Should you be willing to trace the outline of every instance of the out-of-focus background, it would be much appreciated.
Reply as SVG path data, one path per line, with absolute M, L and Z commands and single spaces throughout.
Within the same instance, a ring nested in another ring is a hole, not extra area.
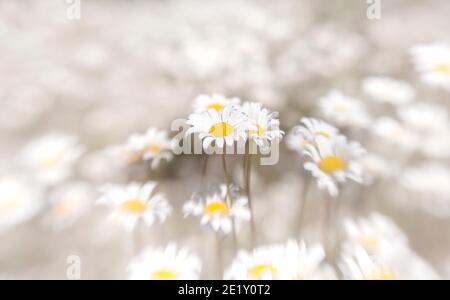
M 362 89 L 362 83 L 368 76 L 386 76 L 407 82 L 415 91 L 414 101 L 431 103 L 447 114 L 449 110 L 450 91 L 423 83 L 411 59 L 410 49 L 417 44 L 438 43 L 449 44 L 450 2 L 443 0 L 381 0 L 381 19 L 371 21 L 366 14 L 369 4 L 361 0 L 293 0 L 263 1 L 230 0 L 224 1 L 128 0 L 81 0 L 80 18 L 70 19 L 72 2 L 49 0 L 0 1 L 0 175 L 3 181 L 20 180 L 23 192 L 32 194 L 40 203 L 34 212 L 25 212 L 14 221 L 2 220 L 7 215 L 0 212 L 0 279 L 31 279 L 66 278 L 67 257 L 75 254 L 82 259 L 82 279 L 126 278 L 126 265 L 134 255 L 129 248 L 130 234 L 108 220 L 108 210 L 94 205 L 98 195 L 98 188 L 104 184 L 142 179 L 140 171 L 117 168 L 103 153 L 109 146 L 123 143 L 132 133 L 141 132 L 152 126 L 168 130 L 173 119 L 185 118 L 191 113 L 193 100 L 197 95 L 217 93 L 258 102 L 280 113 L 281 128 L 287 132 L 304 116 L 321 117 L 318 99 L 334 88 L 362 101 L 371 120 L 387 115 L 396 117 L 395 107 L 372 101 Z M 363 216 L 375 210 L 391 218 L 408 236 L 412 249 L 433 266 L 442 277 L 450 279 L 450 244 L 449 153 L 406 151 L 394 145 L 384 145 L 382 138 L 371 135 L 370 128 L 340 128 L 352 138 L 383 159 L 374 169 L 378 177 L 369 185 L 351 187 L 344 195 L 355 214 Z M 175 209 L 167 222 L 138 230 L 140 244 L 162 246 L 171 241 L 187 246 L 203 258 L 205 267 L 202 272 L 204 279 L 213 276 L 207 262 L 212 254 L 208 245 L 215 238 L 195 220 L 182 218 L 181 205 L 200 189 L 201 157 L 182 155 L 145 174 L 159 183 L 158 191 L 165 193 Z M 305 173 L 302 158 L 282 144 L 280 161 L 277 165 L 256 168 L 254 177 L 255 209 L 263 241 L 267 243 L 281 242 L 297 237 L 292 229 L 303 188 Z M 33 141 L 48 134 L 66 134 L 75 138 L 81 147 L 65 176 L 42 180 L 39 168 L 30 168 L 24 156 Z M 425 184 L 423 195 L 401 183 L 406 170 L 429 162 L 447 169 Z M 313 188 L 306 219 L 305 238 L 314 240 L 320 207 L 314 200 L 320 198 L 320 191 Z M 84 200 L 79 215 L 66 219 L 64 207 L 55 213 L 54 198 L 74 196 Z M 211 161 L 208 178 L 213 182 L 221 182 L 220 160 Z M 230 166 L 239 181 L 240 160 L 230 160 Z M 439 202 L 438 208 L 422 202 Z M 450 138 L 447 134 L 439 138 L 443 143 Z M 225 257 L 225 265 L 229 265 L 231 257 Z

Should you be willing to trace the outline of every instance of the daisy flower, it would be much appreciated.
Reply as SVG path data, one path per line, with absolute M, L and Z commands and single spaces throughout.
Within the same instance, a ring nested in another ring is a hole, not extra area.
M 82 217 L 84 213 L 86 213 L 91 205 L 94 196 L 91 188 L 87 183 L 79 182 L 74 182 L 54 188 L 56 189 L 50 193 L 50 207 L 46 217 L 46 222 L 56 229 L 59 230 L 63 229 L 73 224 Z
M 196 280 L 199 278 L 201 270 L 201 262 L 197 255 L 193 254 L 186 248 L 177 249 L 176 243 L 169 243 L 166 248 L 146 248 L 128 264 L 128 279 L 133 280 Z
M 415 90 L 409 83 L 402 81 L 386 77 L 368 77 L 363 81 L 362 85 L 362 89 L 365 94 L 375 101 L 379 102 L 388 103 L 395 105 L 402 105 L 410 102 L 414 99 L 415 95 Z
M 418 102 L 398 110 L 398 115 L 405 125 L 414 130 L 421 133 L 431 134 L 437 132 L 439 133 L 448 130 L 450 122 L 446 108 L 438 105 L 422 102 Z
M 191 200 L 186 203 L 183 207 L 184 217 L 191 215 L 200 217 L 202 226 L 208 224 L 216 231 L 221 231 L 226 234 L 231 233 L 233 220 L 236 222 L 236 226 L 238 226 L 240 221 L 250 221 L 250 211 L 248 207 L 248 202 L 247 198 L 241 196 L 234 198 L 233 203 L 230 205 L 227 200 L 227 188 L 225 184 L 221 184 L 219 192 L 209 195 L 199 201 Z
M 319 99 L 319 106 L 321 114 L 330 121 L 339 126 L 348 127 L 363 127 L 368 124 L 370 119 L 367 113 L 366 108 L 360 101 L 345 95 L 341 92 L 337 90 L 332 90 L 325 96 Z
M 109 153 L 116 157 L 126 164 L 131 164 L 143 161 L 151 161 L 151 168 L 156 169 L 162 160 L 169 161 L 173 158 L 172 147 L 172 143 L 166 131 L 152 127 L 147 130 L 146 134 L 135 134 L 131 135 L 125 144 L 108 149 Z
M 396 146 L 399 146 L 407 150 L 414 150 L 418 148 L 418 143 L 417 136 L 410 130 L 401 123 L 394 119 L 390 117 L 381 117 L 376 119 L 370 128 L 371 133 L 377 137 L 377 141 L 384 141 Z
M 307 145 L 304 153 L 314 161 L 312 162 L 306 162 L 303 167 L 312 173 L 313 176 L 317 178 L 319 188 L 328 190 L 329 194 L 335 198 L 338 194 L 338 183 L 344 183 L 347 178 L 359 183 L 362 183 L 362 177 L 361 166 L 357 159 L 366 151 L 356 142 L 348 142 L 344 136 L 338 136 L 333 139 L 318 136 L 316 139 L 316 145 Z
M 250 123 L 251 128 L 248 132 L 250 140 L 254 141 L 258 146 L 265 148 L 269 146 L 272 141 L 278 141 L 282 139 L 284 132 L 279 129 L 280 122 L 277 118 L 278 114 L 277 112 L 271 112 L 267 109 L 262 107 L 261 103 L 249 102 L 245 102 L 242 107 L 243 112 L 248 116 Z
M 12 227 L 28 220 L 35 216 L 40 210 L 43 204 L 41 190 L 37 187 L 19 178 L 11 177 L 0 178 L 0 232 L 8 229 Z
M 48 184 L 55 184 L 65 179 L 71 175 L 73 165 L 83 152 L 83 147 L 78 144 L 77 139 L 73 136 L 62 134 L 49 134 L 32 141 L 25 147 L 22 156 L 24 163 L 41 182 Z
M 414 253 L 407 249 L 395 250 L 390 253 L 382 257 L 374 255 L 370 255 L 361 247 L 356 247 L 350 252 L 344 253 L 339 266 L 343 274 L 345 279 L 356 280 L 429 280 L 438 279 L 438 276 L 431 266 Z
M 345 246 L 350 247 L 359 246 L 365 249 L 368 253 L 380 255 L 389 251 L 394 247 L 401 247 L 408 248 L 408 240 L 406 236 L 398 226 L 392 221 L 386 217 L 376 213 L 372 213 L 368 218 L 360 218 L 356 220 L 348 219 L 343 221 L 346 238 Z
M 285 268 L 284 259 L 284 248 L 280 245 L 274 245 L 268 246 L 259 247 L 250 252 L 245 250 L 240 250 L 229 268 L 224 275 L 224 280 L 272 280 L 279 279 L 280 273 Z
M 312 118 L 302 118 L 301 121 L 302 124 L 293 128 L 289 134 L 287 140 L 287 144 L 290 149 L 299 153 L 299 154 L 303 154 L 306 148 L 306 145 L 311 145 L 315 144 L 315 139 L 320 136 L 331 139 L 338 135 L 339 132 L 337 128 L 321 120 Z
M 187 131 L 186 136 L 197 132 L 200 139 L 203 140 L 203 146 L 206 150 L 214 141 L 215 146 L 222 148 L 225 144 L 231 146 L 236 141 L 245 141 L 247 136 L 248 124 L 248 118 L 238 107 L 229 105 L 224 108 L 223 111 L 219 112 L 217 110 L 211 109 L 206 112 L 200 113 L 194 113 L 190 115 L 186 123 L 191 126 Z
M 363 174 L 364 182 L 369 185 L 373 183 L 375 179 L 379 178 L 390 177 L 397 173 L 398 167 L 395 162 L 389 161 L 385 158 L 381 156 L 374 153 L 368 153 L 362 157 L 359 161 L 361 165 L 363 170 Z
M 421 44 L 413 47 L 410 52 L 416 69 L 421 73 L 421 79 L 425 82 L 431 85 L 444 88 L 450 91 L 450 46 L 439 44 Z
M 157 184 L 154 182 L 150 181 L 144 184 L 136 183 L 131 183 L 125 186 L 119 185 L 107 185 L 101 189 L 102 195 L 98 200 L 98 204 L 106 204 L 113 208 L 111 218 L 118 221 L 128 230 L 132 231 L 141 218 L 147 226 L 151 226 L 157 218 L 162 224 L 172 212 L 172 208 L 163 194 L 152 194 Z
M 321 266 L 324 261 L 325 255 L 323 248 L 319 245 L 314 245 L 307 248 L 303 241 L 299 243 L 293 240 L 289 240 L 286 244 L 279 244 L 259 247 L 250 252 L 245 250 L 239 251 L 236 257 L 233 261 L 230 267 L 225 273 L 224 278 L 230 280 L 300 280 L 323 279 L 334 279 L 335 275 L 330 266 Z
M 222 95 L 216 94 L 211 95 L 213 96 L 205 95 L 199 95 L 194 101 L 193 108 L 195 113 L 200 113 L 205 112 L 211 109 L 215 110 L 219 112 L 223 111 L 226 106 L 233 105 L 239 105 L 242 101 L 238 98 L 226 98 Z

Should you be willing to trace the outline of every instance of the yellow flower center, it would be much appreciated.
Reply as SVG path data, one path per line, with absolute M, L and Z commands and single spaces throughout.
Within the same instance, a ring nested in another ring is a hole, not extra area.
M 256 124 L 256 130 L 249 130 L 249 134 L 255 135 L 262 136 L 266 133 L 266 131 L 260 124 Z
M 317 136 L 322 136 L 326 138 L 330 138 L 330 136 L 327 132 L 321 131 L 317 131 L 313 133 Z
M 213 109 L 217 111 L 220 111 L 224 109 L 224 105 L 220 103 L 213 103 L 211 104 L 210 104 L 207 106 L 208 110 L 211 109 Z
M 215 214 L 219 214 L 223 216 L 228 214 L 229 210 L 228 206 L 227 205 L 224 201 L 220 200 L 216 200 L 218 201 L 211 202 L 207 204 L 204 210 L 206 214 L 211 215 Z
M 210 134 L 216 137 L 224 137 L 229 135 L 233 133 L 235 128 L 228 123 L 226 122 L 222 122 L 214 125 L 209 129 L 209 134 Z
M 69 199 L 67 200 L 65 200 L 57 204 L 52 210 L 56 216 L 61 217 L 65 217 L 69 215 L 75 210 L 76 210 L 76 206 L 75 202 Z
M 366 279 L 371 280 L 396 280 L 398 279 L 396 275 L 391 271 L 387 269 L 381 269 L 381 270 L 374 272 L 374 274 L 368 278 Z
M 57 166 L 62 163 L 64 158 L 64 154 L 61 152 L 56 152 L 42 159 L 40 162 L 41 167 L 46 168 L 56 167 Z
M 440 63 L 435 66 L 435 70 L 436 72 L 446 74 L 450 74 L 450 64 L 446 63 Z
M 162 147 L 158 144 L 153 143 L 151 144 L 147 147 L 147 151 L 153 154 L 157 154 L 160 153 L 162 148 L 160 148 Z
M 10 196 L 6 196 L 4 199 L 0 199 L 0 212 L 8 213 L 9 212 L 15 209 L 18 205 L 18 195 L 14 195 Z
M 146 208 L 146 203 L 138 199 L 130 199 L 121 203 L 120 208 L 125 211 L 133 213 L 139 213 L 143 212 Z
M 253 266 L 248 269 L 248 276 L 253 279 L 262 279 L 263 277 L 266 273 L 270 273 L 273 279 L 275 277 L 277 273 L 277 269 L 272 265 L 271 264 L 267 264 L 261 263 L 263 264 L 258 264 Z
M 151 277 L 151 279 L 156 280 L 173 280 L 177 278 L 177 273 L 172 270 L 167 268 L 163 268 L 154 272 Z
M 380 243 L 379 239 L 373 236 L 362 236 L 358 238 L 359 243 L 366 249 L 371 250 L 376 250 L 380 245 Z
M 322 159 L 319 163 L 319 168 L 324 172 L 328 174 L 330 174 L 344 169 L 346 165 L 346 162 L 341 158 L 337 156 L 331 155 L 333 156 L 328 156 Z

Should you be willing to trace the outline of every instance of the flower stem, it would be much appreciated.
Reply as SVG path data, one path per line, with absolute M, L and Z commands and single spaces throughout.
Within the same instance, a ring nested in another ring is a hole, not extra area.
M 216 231 L 215 236 L 216 242 L 217 260 L 217 279 L 220 280 L 221 280 L 223 275 L 222 250 L 222 243 L 220 235 Z
M 302 197 L 300 205 L 299 215 L 298 216 L 297 225 L 299 236 L 301 236 L 303 227 L 303 223 L 305 216 L 305 211 L 306 205 L 308 198 L 309 193 L 310 177 L 308 176 L 304 181 Z
M 230 188 L 231 184 L 231 180 L 228 171 L 227 166 L 226 157 L 225 146 L 222 155 L 222 163 L 227 192 L 227 204 L 230 209 L 232 204 L 231 197 Z M 237 239 L 234 216 L 231 217 L 232 223 L 232 233 L 233 237 L 234 249 L 237 250 Z
M 245 186 L 248 199 L 248 203 L 251 216 L 250 222 L 251 224 L 251 234 L 252 246 L 254 247 L 256 244 L 256 228 L 254 218 L 253 204 L 252 200 L 251 185 L 251 177 L 252 161 L 252 157 L 251 155 L 246 153 L 244 159 L 244 163 L 245 169 L 244 167 Z

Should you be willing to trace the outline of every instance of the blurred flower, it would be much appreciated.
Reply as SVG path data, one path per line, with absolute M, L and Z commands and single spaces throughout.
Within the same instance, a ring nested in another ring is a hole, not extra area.
M 248 208 L 248 202 L 247 198 L 240 196 L 234 198 L 231 205 L 228 204 L 227 199 L 227 188 L 225 184 L 220 185 L 220 191 L 207 196 L 199 201 L 190 200 L 184 204 L 183 209 L 185 217 L 191 215 L 200 217 L 202 225 L 210 224 L 215 231 L 221 231 L 226 234 L 230 233 L 232 229 L 233 219 L 236 223 L 235 226 L 239 226 L 239 221 L 246 221 L 250 220 L 250 212 Z
M 312 173 L 313 176 L 316 177 L 319 188 L 326 189 L 331 196 L 335 197 L 339 194 L 338 183 L 343 183 L 348 178 L 358 183 L 362 183 L 362 169 L 357 159 L 366 151 L 356 142 L 348 142 L 344 136 L 338 136 L 332 139 L 320 136 L 316 138 L 316 145 L 306 145 L 305 154 L 314 161 L 312 162 L 306 162 L 303 167 Z
M 362 247 L 356 246 L 351 252 L 343 253 L 340 268 L 344 275 L 344 278 L 354 280 L 405 280 L 412 279 L 421 280 L 438 279 L 437 275 L 431 266 L 430 266 L 414 253 L 406 250 L 394 251 L 381 257 L 369 255 Z
M 367 125 L 370 119 L 367 113 L 366 108 L 361 101 L 355 99 L 347 96 L 337 90 L 332 90 L 325 96 L 319 99 L 319 106 L 321 114 L 329 121 L 339 126 L 348 127 L 363 127 Z
M 243 112 L 247 115 L 250 121 L 250 128 L 248 132 L 250 140 L 254 141 L 257 145 L 264 148 L 269 147 L 272 141 L 277 141 L 281 140 L 284 133 L 279 127 L 280 123 L 277 118 L 278 114 L 277 112 L 271 112 L 267 109 L 262 107 L 261 103 L 249 102 L 245 102 L 242 107 Z
M 405 188 L 412 192 L 412 197 L 408 197 L 408 200 L 415 200 L 417 205 L 425 210 L 435 216 L 448 218 L 450 215 L 450 169 L 438 162 L 424 162 L 416 166 L 408 168 L 404 171 L 400 181 Z
M 388 117 L 381 117 L 376 119 L 370 128 L 371 132 L 376 136 L 377 140 L 382 142 L 389 143 L 394 145 L 399 146 L 407 150 L 415 150 L 418 146 L 417 136 L 402 124 L 396 120 L 392 118 Z
M 224 278 L 230 280 L 300 280 L 323 279 L 332 279 L 336 277 L 330 267 L 324 268 L 320 266 L 324 261 L 325 255 L 323 248 L 319 245 L 314 245 L 307 248 L 303 240 L 299 243 L 293 240 L 290 240 L 285 244 L 266 246 L 259 247 L 250 252 L 243 250 L 239 251 L 232 263 L 231 267 L 225 272 Z
M 196 255 L 191 253 L 188 249 L 184 248 L 177 249 L 176 243 L 169 243 L 165 249 L 159 248 L 146 248 L 135 258 L 128 264 L 128 278 L 132 280 L 197 280 L 199 277 L 201 269 L 201 261 Z
M 368 77 L 363 81 L 362 86 L 363 92 L 367 95 L 372 99 L 379 102 L 390 103 L 396 105 L 402 105 L 410 102 L 414 99 L 415 95 L 415 90 L 411 85 L 404 81 L 397 80 L 386 77 Z
M 423 81 L 431 85 L 444 88 L 450 91 L 450 47 L 442 44 L 421 44 L 413 47 L 410 51 L 414 63 L 417 70 L 421 73 L 421 77 Z
M 106 185 L 101 189 L 102 195 L 97 202 L 99 204 L 104 204 L 110 206 L 113 210 L 110 217 L 118 221 L 128 230 L 132 231 L 141 218 L 147 226 L 151 226 L 157 218 L 162 224 L 172 212 L 172 208 L 163 194 L 153 194 L 153 192 L 156 187 L 156 182 L 150 181 L 144 184 L 132 183 L 125 186 L 119 185 Z
M 50 200 L 50 208 L 46 215 L 46 222 L 50 224 L 54 229 L 59 230 L 64 229 L 73 224 L 86 213 L 89 208 L 93 203 L 94 197 L 93 192 L 89 184 L 82 182 L 72 182 L 57 187 L 51 192 L 49 202 Z
M 226 106 L 231 105 L 239 105 L 241 101 L 239 98 L 226 98 L 222 95 L 216 94 L 211 95 L 213 96 L 203 95 L 199 95 L 194 101 L 193 108 L 195 113 L 202 113 L 207 111 L 211 109 L 215 110 L 220 113 Z
M 364 182 L 370 185 L 376 178 L 390 177 L 396 174 L 398 167 L 395 162 L 389 161 L 386 158 L 381 156 L 374 153 L 368 153 L 362 156 L 359 161 L 361 165 L 363 170 L 363 174 Z
M 382 255 L 385 253 L 389 253 L 394 247 L 395 249 L 402 248 L 408 248 L 408 240 L 406 236 L 397 225 L 393 223 L 390 219 L 377 213 L 372 213 L 368 218 L 360 218 L 356 220 L 348 219 L 344 220 L 344 226 L 346 237 L 345 246 L 351 248 L 358 246 L 362 247 L 370 254 Z
M 13 177 L 5 177 L 0 179 L 0 232 L 4 231 L 12 227 L 28 220 L 35 216 L 39 212 L 43 205 L 42 192 L 40 189 L 29 182 L 19 178 Z
M 185 134 L 188 135 L 195 133 L 199 133 L 199 138 L 203 140 L 203 146 L 206 150 L 214 142 L 217 147 L 222 148 L 225 144 L 231 146 L 236 141 L 245 140 L 248 127 L 248 118 L 240 109 L 235 106 L 226 106 L 222 112 L 212 109 L 202 113 L 194 113 L 190 115 L 187 124 L 191 126 Z
M 321 120 L 312 118 L 302 118 L 301 121 L 302 125 L 297 126 L 292 129 L 287 139 L 287 144 L 290 149 L 302 155 L 306 149 L 305 145 L 315 145 L 315 139 L 320 136 L 331 139 L 335 137 L 339 133 L 338 129 L 331 125 Z
M 71 175 L 73 165 L 83 152 L 83 147 L 78 144 L 77 140 L 74 136 L 54 133 L 56 134 L 49 134 L 34 140 L 27 145 L 22 153 L 22 157 L 25 165 L 29 168 L 33 175 L 40 181 L 47 184 L 55 184 L 62 181 Z

